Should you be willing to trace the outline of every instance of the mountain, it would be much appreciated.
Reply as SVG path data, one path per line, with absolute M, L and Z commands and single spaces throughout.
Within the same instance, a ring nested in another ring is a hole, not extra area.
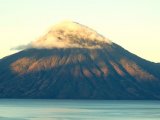
M 110 40 L 99 34 L 95 31 L 88 27 L 75 22 L 66 21 L 53 26 L 50 31 L 36 41 L 33 42 L 27 45 L 27 49 L 25 49 L 15 54 L 6 57 L 0 60 L 0 98 L 20 98 L 63 99 L 128 99 L 126 100 L 135 99 L 160 99 L 160 66 L 155 63 L 148 61 L 137 56 L 131 53 L 120 46 L 110 41 Z

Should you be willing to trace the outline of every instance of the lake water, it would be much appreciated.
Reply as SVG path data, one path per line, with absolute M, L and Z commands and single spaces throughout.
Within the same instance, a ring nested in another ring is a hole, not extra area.
M 123 101 L 101 100 L 25 100 L 5 99 L 1 99 L 0 102 L 0 120 L 160 120 L 160 101 Z

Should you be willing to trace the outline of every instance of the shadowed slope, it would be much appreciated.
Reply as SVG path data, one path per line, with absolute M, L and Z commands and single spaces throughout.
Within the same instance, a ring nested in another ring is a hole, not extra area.
M 102 49 L 86 49 L 82 48 L 58 49 L 32 49 L 26 50 L 5 58 L 0 62 L 0 66 L 4 66 L 0 69 L 1 78 L 0 91 L 1 92 L 0 97 L 15 98 L 62 98 L 69 99 L 69 98 L 76 99 L 159 99 L 160 93 L 159 94 L 160 82 L 160 74 L 158 70 L 159 68 L 153 63 L 144 60 L 126 51 L 117 45 L 113 44 L 112 46 L 107 46 Z

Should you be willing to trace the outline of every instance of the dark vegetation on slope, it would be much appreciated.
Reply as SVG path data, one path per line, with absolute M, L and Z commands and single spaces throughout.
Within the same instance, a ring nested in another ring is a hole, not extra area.
M 105 43 L 101 49 L 71 48 L 37 49 L 29 49 L 25 50 L 4 58 L 0 60 L 0 98 L 31 98 L 64 99 L 160 99 L 160 66 L 155 63 L 150 62 L 143 59 L 127 51 L 121 47 L 115 44 L 111 45 L 105 45 Z

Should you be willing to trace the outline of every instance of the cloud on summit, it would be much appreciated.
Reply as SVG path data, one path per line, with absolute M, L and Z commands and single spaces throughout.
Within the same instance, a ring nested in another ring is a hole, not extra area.
M 32 48 L 32 44 L 30 43 L 25 45 L 20 45 L 12 48 L 9 50 L 22 50 Z

